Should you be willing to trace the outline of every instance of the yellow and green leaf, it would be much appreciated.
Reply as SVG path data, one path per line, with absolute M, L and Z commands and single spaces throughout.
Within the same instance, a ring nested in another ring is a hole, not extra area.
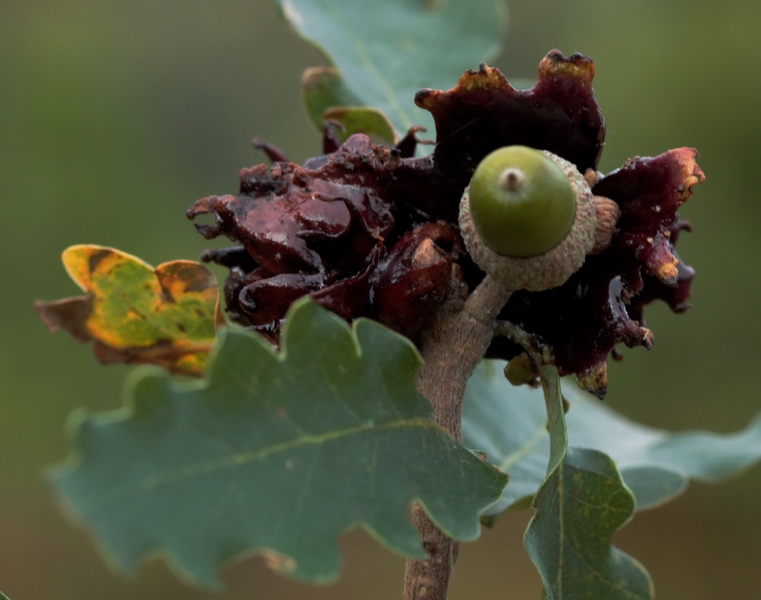
M 62 259 L 67 272 L 87 295 L 50 302 L 36 302 L 37 311 L 51 332 L 63 328 L 83 342 L 93 342 L 95 356 L 104 363 L 122 362 L 155 364 L 177 374 L 200 375 L 216 336 L 216 325 L 222 321 L 219 305 L 219 290 L 215 277 L 206 267 L 193 261 L 181 260 L 164 263 L 154 268 L 135 256 L 110 248 L 93 245 L 76 245 L 65 250 Z

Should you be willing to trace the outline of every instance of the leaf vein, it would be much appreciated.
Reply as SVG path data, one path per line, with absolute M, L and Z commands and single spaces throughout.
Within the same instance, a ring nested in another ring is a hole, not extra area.
M 498 466 L 500 470 L 505 471 L 514 464 L 523 458 L 531 454 L 539 443 L 547 436 L 547 428 L 542 424 L 527 441 L 516 450 L 506 456 Z
M 379 433 L 384 431 L 407 428 L 423 430 L 427 429 L 444 431 L 435 422 L 425 419 L 412 419 L 401 421 L 395 421 L 378 424 L 369 424 L 365 423 L 352 427 L 317 435 L 307 435 L 259 449 L 233 455 L 216 460 L 190 465 L 171 471 L 154 474 L 144 478 L 138 486 L 125 486 L 116 494 L 124 494 L 141 489 L 145 491 L 152 491 L 157 488 L 191 478 L 205 475 L 232 467 L 241 467 L 256 461 L 289 451 L 298 448 L 311 445 L 318 446 L 332 441 L 351 436 L 371 432 Z

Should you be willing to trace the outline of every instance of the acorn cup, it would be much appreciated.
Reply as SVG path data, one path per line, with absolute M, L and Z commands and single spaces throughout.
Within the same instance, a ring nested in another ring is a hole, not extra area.
M 587 255 L 597 249 L 595 240 L 610 239 L 616 218 L 607 219 L 599 225 L 607 231 L 598 231 L 598 208 L 588 183 L 573 164 L 551 153 L 522 146 L 507 146 L 491 152 L 479 164 L 461 198 L 459 222 L 465 244 L 471 256 L 478 266 L 508 290 L 542 291 L 560 286 L 581 267 Z

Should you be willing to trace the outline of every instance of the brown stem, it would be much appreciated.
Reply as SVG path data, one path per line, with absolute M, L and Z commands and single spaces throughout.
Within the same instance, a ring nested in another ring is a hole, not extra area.
M 464 303 L 455 289 L 433 319 L 422 339 L 422 354 L 425 362 L 418 375 L 417 388 L 429 400 L 433 408 L 435 420 L 441 425 L 458 441 L 462 441 L 462 406 L 466 383 L 483 356 L 492 338 L 496 316 L 508 300 L 511 293 L 488 275 Z M 421 534 L 423 546 L 432 557 L 426 561 L 407 560 L 405 572 L 404 600 L 446 600 L 450 578 L 456 558 L 458 545 L 437 528 L 428 518 L 420 506 L 414 505 L 412 517 Z

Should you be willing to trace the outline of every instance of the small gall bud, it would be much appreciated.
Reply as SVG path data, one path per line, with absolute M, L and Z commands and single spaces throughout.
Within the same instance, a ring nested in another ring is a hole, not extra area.
M 596 254 L 606 249 L 610 244 L 612 237 L 617 232 L 616 224 L 621 215 L 621 211 L 617 203 L 607 198 L 600 196 L 595 196 L 594 199 L 596 207 L 597 219 L 597 225 L 595 233 L 595 245 L 589 254 Z
M 520 386 L 526 384 L 532 385 L 536 383 L 540 375 L 537 370 L 536 366 L 527 353 L 524 352 L 508 362 L 504 369 L 504 374 L 507 380 L 514 386 Z

